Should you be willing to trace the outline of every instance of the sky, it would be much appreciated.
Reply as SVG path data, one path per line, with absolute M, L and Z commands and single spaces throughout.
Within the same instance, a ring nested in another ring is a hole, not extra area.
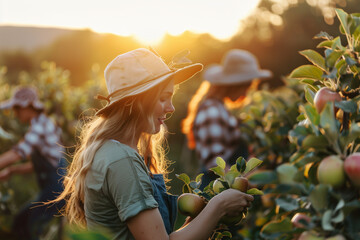
M 139 0 L 63 0 L 59 1 L 45 0 L 0 0 L 0 25 L 19 25 L 49 27 L 55 27 L 79 29 L 87 28 L 100 33 L 112 33 L 124 36 L 134 35 L 137 39 L 146 43 L 154 43 L 161 40 L 162 36 L 167 33 L 173 35 L 177 35 L 187 30 L 196 33 L 209 33 L 214 37 L 223 40 L 231 38 L 239 29 L 241 20 L 247 17 L 254 9 L 258 4 L 260 0 Z

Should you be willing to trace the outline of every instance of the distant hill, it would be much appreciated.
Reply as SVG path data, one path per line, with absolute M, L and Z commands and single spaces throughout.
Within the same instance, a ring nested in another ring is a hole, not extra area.
M 0 51 L 7 50 L 15 50 L 32 51 L 40 47 L 48 45 L 52 43 L 56 39 L 61 36 L 71 33 L 76 30 L 57 28 L 43 28 L 39 27 L 17 26 L 0 26 Z

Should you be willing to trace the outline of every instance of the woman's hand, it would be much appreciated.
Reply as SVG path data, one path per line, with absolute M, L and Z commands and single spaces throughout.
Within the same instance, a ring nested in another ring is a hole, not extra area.
M 254 200 L 253 196 L 250 195 L 234 189 L 227 189 L 220 193 L 210 200 L 211 203 L 211 201 L 215 202 L 222 211 L 222 216 L 226 215 L 231 216 L 238 215 L 246 208 L 250 206 L 252 201 Z

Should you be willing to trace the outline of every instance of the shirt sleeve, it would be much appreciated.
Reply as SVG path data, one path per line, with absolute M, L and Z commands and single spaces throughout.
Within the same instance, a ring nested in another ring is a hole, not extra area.
M 41 139 L 44 134 L 44 129 L 39 124 L 35 124 L 30 127 L 29 131 L 25 134 L 24 139 L 16 145 L 13 149 L 18 153 L 24 158 L 30 156 L 34 149 L 41 146 Z
M 121 221 L 125 221 L 141 212 L 141 211 L 158 207 L 158 204 L 153 196 L 152 184 L 151 184 L 149 176 L 139 161 L 142 160 L 130 157 L 119 160 L 109 165 L 105 179 L 106 190 L 110 196 L 117 208 L 119 217 Z

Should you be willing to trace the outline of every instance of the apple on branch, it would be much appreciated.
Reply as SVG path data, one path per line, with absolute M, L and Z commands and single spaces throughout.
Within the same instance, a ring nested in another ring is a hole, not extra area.
M 320 163 L 317 170 L 317 176 L 320 183 L 324 184 L 328 184 L 334 187 L 339 187 L 343 185 L 345 181 L 344 163 L 340 157 L 335 155 L 330 155 L 332 156 L 325 157 Z
M 329 102 L 335 102 L 340 101 L 342 100 L 340 94 L 337 92 L 333 91 L 330 89 L 326 87 L 322 87 L 315 95 L 314 100 L 315 108 L 316 108 L 318 113 L 320 113 L 323 109 L 326 103 Z
M 344 164 L 344 168 L 347 175 L 355 186 L 360 187 L 360 152 L 357 152 L 350 155 L 345 159 Z
M 206 205 L 204 199 L 197 195 L 192 193 L 182 193 L 178 198 L 178 209 L 180 213 L 186 216 L 190 216 L 191 218 L 195 218 L 204 208 Z

